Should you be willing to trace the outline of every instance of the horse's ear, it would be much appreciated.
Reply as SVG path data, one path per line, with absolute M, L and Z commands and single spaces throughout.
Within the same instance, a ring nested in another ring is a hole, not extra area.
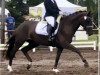
M 90 10 L 87 14 L 87 16 L 92 17 L 93 14 Z

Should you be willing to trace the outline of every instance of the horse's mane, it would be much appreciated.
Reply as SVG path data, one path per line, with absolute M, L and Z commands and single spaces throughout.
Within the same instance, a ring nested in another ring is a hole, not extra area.
M 77 12 L 67 15 L 63 15 L 62 19 L 66 19 L 66 18 L 75 16 L 79 14 L 80 13 L 86 13 L 88 11 L 77 11 Z
M 85 11 L 76 11 L 76 12 L 69 15 L 67 16 L 71 16 L 76 15 L 83 12 L 87 12 Z

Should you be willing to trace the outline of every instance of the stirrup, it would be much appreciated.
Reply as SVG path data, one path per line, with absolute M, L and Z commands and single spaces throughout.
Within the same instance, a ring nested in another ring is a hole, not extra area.
M 50 39 L 49 37 L 48 41 L 52 41 L 51 37 Z
M 53 41 L 54 37 L 52 36 L 50 36 L 48 40 L 49 41 Z

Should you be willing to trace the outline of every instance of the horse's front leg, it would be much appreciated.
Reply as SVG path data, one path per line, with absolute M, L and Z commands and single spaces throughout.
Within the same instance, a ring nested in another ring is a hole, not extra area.
M 86 67 L 89 67 L 89 65 L 85 58 L 83 57 L 81 53 L 77 48 L 70 44 L 67 44 L 65 47 L 65 48 L 77 53 L 80 57 L 84 63 L 85 68 Z
M 58 63 L 60 58 L 60 56 L 63 50 L 62 48 L 56 48 L 58 49 L 57 52 L 55 63 L 53 70 L 55 72 L 59 72 L 59 70 L 57 68 Z

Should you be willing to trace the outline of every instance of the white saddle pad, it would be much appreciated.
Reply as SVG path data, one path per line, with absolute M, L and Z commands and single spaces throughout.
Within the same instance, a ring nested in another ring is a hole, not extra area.
M 40 21 L 37 25 L 35 29 L 35 32 L 38 34 L 44 35 L 48 35 L 47 30 L 47 22 L 45 21 Z M 57 28 L 54 33 L 55 35 L 57 33 L 58 29 L 59 28 Z
M 48 35 L 47 30 L 47 22 L 42 20 L 43 21 L 40 21 L 37 25 L 35 29 L 35 32 L 38 34 L 44 35 Z M 54 35 L 57 34 L 58 28 L 59 28 L 60 20 L 62 16 L 63 15 L 59 15 L 57 19 L 58 25 L 57 29 L 55 30 Z

